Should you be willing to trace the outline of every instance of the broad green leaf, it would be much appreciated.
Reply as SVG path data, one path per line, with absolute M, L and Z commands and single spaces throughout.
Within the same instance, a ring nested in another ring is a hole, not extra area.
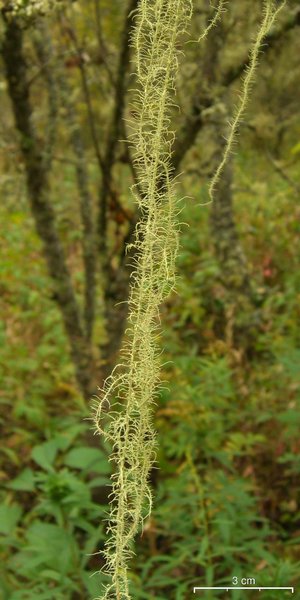
M 58 450 L 58 446 L 56 440 L 50 440 L 33 448 L 32 455 L 33 460 L 41 467 L 46 470 L 52 470 L 54 461 Z
M 19 491 L 34 491 L 35 489 L 35 477 L 34 473 L 30 468 L 26 468 L 11 482 L 10 482 L 8 487 L 11 489 Z
M 85 470 L 92 470 L 100 473 L 104 475 L 111 472 L 111 468 L 107 458 L 102 451 L 96 448 L 82 447 L 74 448 L 66 455 L 64 462 L 68 467 Z
M 72 535 L 63 528 L 56 525 L 40 521 L 36 521 L 27 529 L 26 541 L 26 545 L 23 550 L 16 555 L 13 560 L 15 566 L 19 574 L 29 578 L 33 577 L 34 573 L 46 569 L 51 569 L 62 575 L 72 571 L 74 567 L 74 563 L 77 559 L 77 548 L 76 543 Z
M 11 534 L 16 526 L 22 514 L 22 510 L 20 506 L 16 504 L 9 505 L 3 504 L 0 507 L 0 533 L 7 535 Z
M 103 574 L 94 572 L 84 571 L 82 574 L 82 579 L 89 595 L 92 598 L 99 597 L 103 584 L 108 581 Z

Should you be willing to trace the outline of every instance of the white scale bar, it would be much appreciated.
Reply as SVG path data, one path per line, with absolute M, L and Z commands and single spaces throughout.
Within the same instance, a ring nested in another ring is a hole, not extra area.
M 251 587 L 244 586 L 240 587 L 236 586 L 230 587 L 231 586 L 225 587 L 194 587 L 193 589 L 194 593 L 198 590 L 225 590 L 227 591 L 237 589 L 241 590 L 243 589 L 262 590 L 288 590 L 294 593 L 294 587 L 257 587 L 249 586 Z

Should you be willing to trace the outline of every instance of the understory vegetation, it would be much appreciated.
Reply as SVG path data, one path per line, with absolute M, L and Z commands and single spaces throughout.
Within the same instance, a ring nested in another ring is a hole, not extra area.
M 223 153 L 228 121 L 240 89 L 240 54 L 244 55 L 259 19 L 259 9 L 245 26 L 244 1 L 203 42 L 203 51 L 188 43 L 177 81 L 178 91 L 172 121 L 182 143 L 174 147 L 170 167 L 181 174 L 174 188 L 178 204 L 180 231 L 176 287 L 162 304 L 157 341 L 161 364 L 161 383 L 153 410 L 153 425 L 156 432 L 156 459 L 150 471 L 153 508 L 137 535 L 127 574 L 132 600 L 189 600 L 195 586 L 231 586 L 233 579 L 249 578 L 260 586 L 300 586 L 300 328 L 300 117 L 297 96 L 299 84 L 295 51 L 299 20 L 280 15 L 283 38 L 272 32 L 252 98 L 241 127 L 239 139 L 211 203 L 208 184 Z M 124 109 L 125 86 L 130 96 L 132 80 L 122 82 L 122 59 L 118 64 L 120 38 L 126 41 L 126 28 L 122 30 L 123 2 L 115 4 L 96 2 L 101 15 L 95 39 L 90 34 L 92 1 L 81 11 L 78 7 L 51 22 L 56 35 L 55 52 L 43 56 L 40 33 L 49 52 L 49 31 L 42 22 L 34 42 L 30 26 L 24 33 L 34 126 L 45 135 L 49 198 L 71 281 L 75 304 L 86 326 L 83 337 L 92 368 L 78 362 L 60 298 L 44 258 L 43 243 L 26 189 L 27 169 L 14 125 L 4 75 L 0 87 L 3 110 L 0 121 L 3 136 L 0 148 L 0 220 L 3 225 L 0 243 L 0 434 L 0 596 L 4 600 L 90 600 L 101 595 L 102 586 L 110 586 L 104 560 L 113 469 L 111 440 L 94 435 L 90 401 L 118 360 L 119 347 L 128 334 L 122 309 L 129 287 L 122 268 L 132 269 L 131 231 L 136 223 L 134 197 L 127 192 L 137 176 L 125 141 L 124 123 L 132 117 L 130 101 Z M 82 178 L 77 180 L 79 164 L 87 170 L 91 213 L 85 221 L 81 210 Z M 205 598 L 257 599 L 257 591 L 235 590 L 232 594 L 217 590 L 205 593 Z M 212 17 L 198 1 L 192 26 L 192 37 L 200 38 L 203 14 L 207 24 Z M 45 66 L 51 64 L 59 93 L 51 106 L 52 84 Z M 96 269 L 88 260 L 86 241 L 92 232 L 91 250 L 99 257 Z M 198 118 L 203 121 L 192 143 L 183 145 L 184 132 L 191 138 Z M 279 591 L 260 592 L 265 600 L 277 600 Z M 237 22 L 246 27 L 246 38 L 233 31 Z M 192 105 L 195 78 L 200 105 Z M 100 147 L 95 146 L 93 127 L 97 130 Z M 94 297 L 88 296 L 86 287 L 92 282 Z M 229 51 L 219 54 L 225 38 Z M 121 117 L 112 111 L 122 105 Z M 136 3 L 128 2 L 128 16 Z M 41 141 L 37 133 L 34 139 L 37 149 Z M 129 242 L 128 263 L 124 249 Z M 194 120 L 189 122 L 190 103 Z M 82 139 L 72 135 L 81 130 Z
M 183 233 L 178 268 L 179 282 L 177 291 L 163 308 L 161 346 L 164 350 L 163 389 L 158 400 L 155 415 L 159 451 L 151 479 L 156 503 L 138 541 L 130 575 L 133 597 L 143 599 L 188 598 L 193 585 L 221 585 L 247 573 L 263 585 L 298 585 L 300 564 L 299 459 L 299 355 L 299 314 L 300 278 L 298 266 L 300 247 L 300 221 L 294 218 L 295 197 L 290 185 L 270 169 L 266 179 L 262 156 L 243 150 L 234 165 L 240 228 L 251 263 L 259 297 L 252 352 L 246 352 L 242 340 L 236 348 L 219 333 L 224 296 L 207 229 L 207 208 L 198 207 L 203 198 L 195 184 L 193 199 L 185 202 Z M 16 201 L 13 197 L 1 209 L 1 218 L 7 225 L 1 244 L 2 311 L 6 326 L 2 328 L 1 404 L 2 418 L 1 481 L 7 497 L 0 507 L 0 530 L 2 538 L 1 587 L 4 599 L 89 598 L 98 593 L 100 575 L 89 576 L 99 569 L 99 556 L 88 556 L 97 551 L 105 539 L 104 521 L 107 497 L 100 503 L 92 500 L 92 491 L 109 483 L 110 467 L 102 450 L 88 447 L 83 442 L 89 414 L 76 390 L 73 369 L 64 351 L 66 341 L 58 311 L 44 291 L 50 288 L 25 199 Z M 76 244 L 68 226 L 67 242 L 76 265 Z M 61 186 L 67 186 L 68 170 L 63 170 Z M 276 592 L 264 592 L 265 599 L 276 598 Z M 295 160 L 294 182 L 300 167 Z

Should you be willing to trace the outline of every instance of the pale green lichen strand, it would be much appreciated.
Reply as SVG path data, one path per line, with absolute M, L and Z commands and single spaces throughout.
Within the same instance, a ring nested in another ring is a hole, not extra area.
M 229 128 L 229 133 L 222 159 L 209 185 L 209 195 L 212 202 L 214 198 L 214 191 L 226 164 L 233 147 L 241 121 L 250 97 L 251 87 L 254 81 L 255 75 L 259 60 L 259 55 L 262 48 L 263 40 L 269 32 L 278 14 L 286 4 L 286 0 L 283 0 L 279 6 L 272 0 L 264 0 L 263 7 L 263 17 L 253 43 L 249 57 L 249 65 L 245 73 L 243 81 L 243 86 L 240 98 L 240 102 L 237 108 L 234 116 Z
M 116 465 L 116 471 L 112 479 L 112 500 L 109 521 L 109 538 L 105 548 L 106 571 L 112 579 L 101 598 L 124 600 L 130 598 L 127 573 L 128 561 L 133 552 L 132 543 L 137 532 L 151 509 L 151 492 L 148 481 L 150 469 L 155 459 L 155 434 L 152 422 L 153 405 L 159 381 L 159 358 L 156 339 L 159 332 L 159 306 L 173 288 L 175 279 L 175 262 L 178 246 L 177 203 L 169 171 L 172 135 L 169 116 L 178 64 L 178 38 L 185 29 L 191 13 L 191 4 L 186 0 L 141 0 L 138 11 L 133 43 L 136 53 L 138 89 L 133 110 L 135 115 L 134 130 L 132 141 L 135 153 L 135 163 L 139 177 L 139 189 L 143 191 L 141 196 L 136 196 L 142 215 L 137 231 L 135 245 L 137 251 L 129 301 L 129 316 L 126 337 L 127 341 L 122 350 L 122 362 L 107 381 L 100 401 L 95 410 L 95 426 L 113 445 L 112 459 Z M 104 432 L 101 427 L 101 408 L 103 403 L 114 396 L 119 398 L 120 410 L 110 412 L 111 420 L 108 428 Z
M 211 29 L 217 25 L 218 21 L 222 19 L 222 15 L 226 10 L 227 0 L 219 0 L 218 4 L 216 8 L 215 13 L 213 17 L 209 22 L 207 26 L 204 30 L 203 32 L 198 39 L 198 43 L 206 39 Z

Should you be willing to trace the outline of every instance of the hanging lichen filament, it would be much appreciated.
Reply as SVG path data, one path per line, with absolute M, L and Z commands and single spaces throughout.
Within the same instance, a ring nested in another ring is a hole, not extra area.
M 109 439 L 113 447 L 112 458 L 116 464 L 116 470 L 112 482 L 112 500 L 108 531 L 110 536 L 105 549 L 106 571 L 111 577 L 111 584 L 107 586 L 103 598 L 130 598 L 127 577 L 127 563 L 132 553 L 132 541 L 144 519 L 151 509 L 151 493 L 148 482 L 149 472 L 155 458 L 155 434 L 152 424 L 152 411 L 159 379 L 159 364 L 156 340 L 159 321 L 158 307 L 174 286 L 175 261 L 178 245 L 177 203 L 169 172 L 169 162 L 172 135 L 169 129 L 169 113 L 177 68 L 178 52 L 177 45 L 179 36 L 185 28 L 190 16 L 191 6 L 186 0 L 175 0 L 171 3 L 164 0 L 142 0 L 139 7 L 133 44 L 136 51 L 138 90 L 134 110 L 137 115 L 132 138 L 135 152 L 135 163 L 142 195 L 136 198 L 143 217 L 138 225 L 135 244 L 137 253 L 129 303 L 128 329 L 126 333 L 127 341 L 122 350 L 123 361 L 106 383 L 100 403 L 96 406 L 95 417 L 96 428 Z M 102 404 L 115 395 L 122 406 L 120 411 L 110 412 L 111 419 L 108 429 L 103 432 L 100 424 Z
M 187 24 L 191 11 L 190 2 L 183 0 L 140 0 L 135 33 L 133 41 L 137 59 L 137 80 L 139 88 L 134 108 L 136 116 L 134 133 L 132 137 L 135 151 L 135 164 L 141 196 L 136 197 L 142 216 L 137 228 L 135 245 L 137 253 L 129 301 L 128 329 L 126 333 L 127 341 L 122 350 L 123 359 L 106 383 L 99 403 L 95 408 L 95 429 L 110 441 L 113 448 L 112 459 L 117 467 L 112 479 L 112 499 L 108 532 L 110 536 L 105 548 L 106 572 L 111 578 L 111 582 L 106 588 L 102 599 L 115 598 L 126 600 L 130 598 L 127 573 L 128 561 L 132 554 L 132 542 L 145 517 L 151 511 L 151 492 L 148 481 L 149 472 L 155 458 L 155 434 L 152 424 L 152 412 L 159 380 L 159 364 L 156 340 L 159 320 L 159 306 L 174 286 L 175 262 L 178 246 L 177 204 L 169 168 L 172 133 L 169 128 L 169 111 L 172 101 L 178 57 L 177 40 Z M 274 9 L 273 2 L 265 1 L 264 16 L 250 59 L 249 75 L 246 76 L 241 108 L 234 120 L 225 156 L 212 181 L 210 191 L 211 195 L 230 151 L 233 139 L 247 100 L 262 40 L 271 26 L 278 11 Z M 100 425 L 102 405 L 114 396 L 120 407 L 120 411 L 110 411 L 111 420 L 105 432 Z M 225 4 L 220 2 L 215 25 Z M 144 508 L 147 500 L 148 510 Z

